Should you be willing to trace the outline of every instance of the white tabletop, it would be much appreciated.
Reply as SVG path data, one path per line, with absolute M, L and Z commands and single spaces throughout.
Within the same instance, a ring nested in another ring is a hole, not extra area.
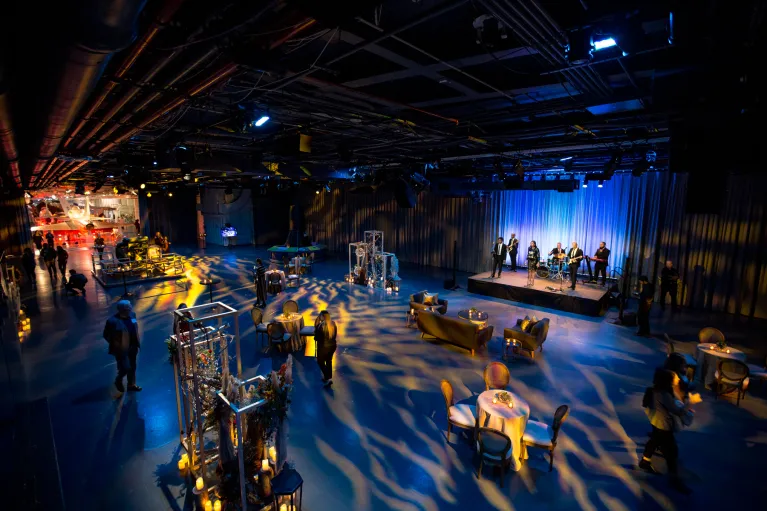
M 696 380 L 704 382 L 705 385 L 710 386 L 716 381 L 715 374 L 720 359 L 730 359 L 745 362 L 747 357 L 744 352 L 728 346 L 723 351 L 716 347 L 714 343 L 702 343 L 697 345 L 697 357 L 698 367 L 696 373 Z
M 519 458 L 522 454 L 521 441 L 530 413 L 530 408 L 528 403 L 516 394 L 506 391 L 511 395 L 513 406 L 509 408 L 508 404 L 499 403 L 493 403 L 493 397 L 498 393 L 503 391 L 491 389 L 480 394 L 477 399 L 477 408 L 479 419 L 479 426 L 491 428 L 506 434 L 510 439 L 512 444 L 511 457 L 511 470 L 520 471 L 522 464 Z

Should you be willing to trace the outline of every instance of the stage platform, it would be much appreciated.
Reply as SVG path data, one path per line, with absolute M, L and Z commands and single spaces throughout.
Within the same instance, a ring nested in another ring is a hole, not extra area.
M 527 287 L 527 269 L 521 269 L 516 272 L 504 271 L 500 278 L 490 279 L 491 272 L 480 273 L 468 278 L 468 291 L 472 293 L 554 309 L 590 316 L 603 316 L 607 311 L 609 304 L 609 298 L 608 287 L 604 287 L 594 284 L 583 284 L 579 282 L 574 291 L 569 289 L 570 281 L 566 280 L 563 284 L 563 291 L 559 292 L 559 282 L 553 280 L 536 277 L 534 287 Z

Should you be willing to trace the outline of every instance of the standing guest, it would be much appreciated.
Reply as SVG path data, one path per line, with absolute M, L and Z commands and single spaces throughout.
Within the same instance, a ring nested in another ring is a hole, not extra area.
M 530 243 L 527 253 L 527 258 L 528 279 L 527 286 L 533 286 L 537 269 L 538 264 L 540 259 L 540 252 L 535 241 L 533 239 Z
M 114 383 L 118 391 L 124 392 L 123 379 L 127 374 L 128 391 L 139 391 L 143 389 L 136 385 L 136 360 L 140 345 L 136 316 L 132 311 L 132 307 L 129 301 L 123 299 L 117 303 L 117 313 L 108 319 L 105 325 L 103 336 L 109 346 L 109 353 L 115 357 L 118 373 Z
M 121 242 L 117 243 L 115 246 L 115 258 L 119 260 L 126 259 L 128 258 L 127 247 L 128 249 L 128 242 L 127 238 L 123 238 Z
M 43 237 L 40 231 L 35 231 L 34 235 L 33 233 L 32 239 L 35 245 L 37 250 L 40 251 L 42 248 L 43 241 Z
M 255 276 L 255 282 L 257 297 L 256 306 L 262 308 L 266 307 L 266 296 L 267 292 L 266 277 L 266 269 L 261 259 L 259 257 L 256 261 Z
M 22 256 L 22 265 L 27 275 L 28 280 L 30 281 L 33 287 L 36 287 L 36 281 L 35 270 L 37 263 L 36 263 L 34 255 L 29 247 L 24 249 Z
M 672 311 L 678 311 L 677 298 L 677 294 L 679 277 L 679 273 L 676 268 L 673 267 L 673 262 L 669 260 L 670 261 L 666 261 L 665 265 L 661 272 L 661 285 L 660 306 L 662 311 L 665 311 L 666 294 L 670 295 Z
M 103 259 L 103 254 L 105 246 L 105 241 L 101 234 L 102 233 L 98 233 L 96 238 L 94 242 L 94 245 L 96 249 L 99 254 L 100 259 Z
M 583 252 L 578 246 L 576 242 L 572 242 L 568 257 L 569 257 L 569 269 L 571 281 L 571 285 L 570 289 L 574 290 L 576 289 L 577 273 L 581 263 L 581 259 L 583 258 Z
M 510 271 L 516 272 L 517 266 L 517 257 L 519 241 L 516 237 L 515 233 L 512 233 L 508 243 L 508 248 L 510 260 Z
M 86 294 L 85 286 L 88 280 L 84 275 L 76 272 L 73 268 L 69 273 L 69 280 L 66 282 L 65 287 L 66 291 L 74 295 L 78 295 L 77 291 L 79 291 L 84 297 Z
M 681 398 L 678 376 L 672 370 L 656 369 L 652 388 L 647 390 L 643 401 L 643 405 L 652 426 L 652 432 L 643 452 L 642 459 L 638 464 L 641 469 L 654 474 L 658 473 L 652 465 L 651 460 L 655 452 L 659 448 L 665 457 L 672 486 L 675 490 L 685 494 L 691 493 L 690 488 L 685 485 L 678 475 L 678 447 L 675 439 L 674 432 L 679 430 L 681 424 L 691 424 L 692 412 L 687 409 Z
M 495 278 L 496 267 L 498 270 L 498 278 L 500 278 L 502 270 L 503 264 L 505 262 L 507 251 L 507 246 L 503 242 L 503 238 L 498 236 L 496 244 L 494 244 L 492 252 L 493 264 L 493 268 L 491 278 Z
M 320 313 L 315 323 L 315 340 L 317 344 L 317 352 L 316 356 L 323 378 L 323 384 L 329 386 L 333 384 L 332 377 L 332 360 L 337 347 L 337 328 L 328 311 L 325 310 Z
M 178 330 L 183 335 L 188 336 L 190 329 L 190 323 L 182 321 L 180 317 L 176 314 L 173 314 L 173 335 L 177 335 Z M 193 319 L 192 315 L 189 311 L 185 311 L 181 313 L 184 317 L 189 319 Z M 177 307 L 176 311 L 187 309 L 187 305 L 184 303 L 182 303 Z
M 650 336 L 649 316 L 654 297 L 654 286 L 651 284 L 646 276 L 640 276 L 638 281 L 639 289 L 639 304 L 637 317 L 639 328 L 637 335 L 646 337 Z
M 53 231 L 48 231 L 48 232 L 45 237 L 47 242 L 50 248 L 51 246 L 51 249 L 54 245 L 55 238 L 52 232 Z
M 68 261 L 68 254 L 66 250 L 60 245 L 56 247 L 56 252 L 58 268 L 62 276 L 63 281 L 66 282 L 66 276 L 67 274 L 66 269 Z
M 136 229 L 137 235 L 140 235 L 140 223 L 139 219 L 137 219 L 134 221 L 134 225 Z
M 57 253 L 55 249 L 53 249 L 52 245 L 45 243 L 41 252 L 41 256 L 46 267 L 49 273 L 50 278 L 53 279 L 57 278 L 57 271 L 56 267 Z

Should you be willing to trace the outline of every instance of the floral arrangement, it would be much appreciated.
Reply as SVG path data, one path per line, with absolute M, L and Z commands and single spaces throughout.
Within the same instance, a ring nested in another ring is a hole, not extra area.
M 500 403 L 509 407 L 509 408 L 513 408 L 514 404 L 511 396 L 507 391 L 501 391 L 503 392 L 498 392 L 494 394 L 493 400 L 493 404 Z
M 289 356 L 286 363 L 282 365 L 278 371 L 272 371 L 270 376 L 261 381 L 257 387 L 251 385 L 247 390 L 246 397 L 250 402 L 256 398 L 263 399 L 267 402 L 256 410 L 257 422 L 262 428 L 264 439 L 269 438 L 277 429 L 281 422 L 286 418 L 293 384 L 292 372 L 293 366 L 293 357 Z
M 178 355 L 178 345 L 176 340 L 169 336 L 165 341 L 166 346 L 168 351 L 168 362 L 173 366 L 174 361 Z
M 723 339 L 721 339 L 716 342 L 716 347 L 720 350 L 724 350 L 727 346 L 726 341 Z
M 390 270 L 392 277 L 393 280 L 400 280 L 399 275 L 398 277 L 399 269 L 399 263 L 398 259 L 396 255 L 392 255 L 391 259 Z
M 479 310 L 474 307 L 471 307 L 469 310 L 469 311 L 472 315 L 477 313 L 478 311 Z

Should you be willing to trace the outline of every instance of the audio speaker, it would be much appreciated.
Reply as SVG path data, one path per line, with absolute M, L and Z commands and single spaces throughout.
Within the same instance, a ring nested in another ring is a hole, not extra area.
M 393 182 L 393 190 L 398 206 L 402 208 L 411 208 L 415 207 L 417 201 L 417 197 L 411 185 L 401 178 L 400 178 Z

